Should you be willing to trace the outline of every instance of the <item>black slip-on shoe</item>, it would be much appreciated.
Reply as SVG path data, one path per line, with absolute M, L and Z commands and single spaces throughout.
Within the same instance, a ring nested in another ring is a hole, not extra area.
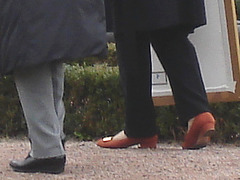
M 58 174 L 63 172 L 64 171 L 65 163 L 66 156 L 64 155 L 60 156 L 59 156 L 51 158 L 40 159 L 36 159 L 30 156 L 28 156 L 23 160 L 14 160 L 9 163 L 13 170 L 17 172 L 32 173 L 37 173 L 37 172 L 41 173 Z

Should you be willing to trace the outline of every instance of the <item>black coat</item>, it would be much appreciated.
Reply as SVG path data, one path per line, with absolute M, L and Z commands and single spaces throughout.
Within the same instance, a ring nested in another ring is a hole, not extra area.
M 112 0 L 104 0 L 105 6 L 106 22 L 106 26 L 107 32 L 113 32 L 113 20 L 112 5 L 111 7 L 112 3 Z
M 206 23 L 204 3 L 204 0 L 113 0 L 114 22 L 116 32 L 122 32 L 132 30 L 156 30 L 161 28 L 165 28 L 182 25 L 187 26 L 194 28 L 205 24 Z
M 17 1 L 13 0 L 0 0 L 0 74 L 7 74 L 11 72 L 15 69 L 23 68 L 29 66 L 34 66 L 43 63 L 58 60 L 64 61 L 72 59 L 95 55 L 97 55 L 106 50 L 106 32 L 104 12 L 104 0 L 21 0 Z

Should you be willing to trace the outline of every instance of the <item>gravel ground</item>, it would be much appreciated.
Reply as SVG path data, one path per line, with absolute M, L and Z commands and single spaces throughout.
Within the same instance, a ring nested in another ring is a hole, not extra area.
M 220 180 L 240 180 L 240 147 L 232 145 L 212 145 L 200 150 L 182 150 L 179 144 L 159 144 L 156 150 L 147 149 L 139 149 L 135 146 L 127 149 L 105 149 L 97 147 L 93 142 L 81 142 L 70 140 L 66 142 L 67 158 L 67 162 L 64 173 L 57 175 L 42 174 L 38 173 L 33 174 L 17 173 L 12 171 L 8 164 L 10 160 L 17 159 L 25 157 L 29 150 L 29 145 L 27 140 L 6 139 L 0 139 L 0 180 L 27 180 L 56 180 L 54 179 L 67 180 L 118 180 L 164 180 L 179 179 L 188 180 L 211 180 L 215 179 Z

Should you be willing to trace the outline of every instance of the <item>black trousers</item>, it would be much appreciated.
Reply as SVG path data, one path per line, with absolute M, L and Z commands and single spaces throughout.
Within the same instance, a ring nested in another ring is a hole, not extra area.
M 209 111 L 208 102 L 200 71 L 199 65 L 195 50 L 188 38 L 189 30 L 182 28 L 173 28 L 171 29 L 159 30 L 155 31 L 127 32 L 115 34 L 119 63 L 121 81 L 123 88 L 125 98 L 126 112 L 125 132 L 128 137 L 149 137 L 157 133 L 156 127 L 154 109 L 151 93 L 151 71 L 152 73 L 151 67 L 150 44 L 151 43 L 159 58 L 168 76 L 173 93 L 179 118 L 185 124 L 188 120 L 201 113 Z

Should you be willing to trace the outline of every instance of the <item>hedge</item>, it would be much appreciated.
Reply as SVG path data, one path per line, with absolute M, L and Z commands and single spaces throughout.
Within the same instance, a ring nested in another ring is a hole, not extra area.
M 65 83 L 65 90 L 64 99 L 66 110 L 66 114 L 64 130 L 67 135 L 71 137 L 76 137 L 85 140 L 92 140 L 105 135 L 112 135 L 124 128 L 124 101 L 121 88 L 119 81 L 119 74 L 116 57 L 116 53 L 114 44 L 109 44 L 109 52 L 108 57 L 100 59 L 98 58 L 90 58 L 82 59 L 77 62 L 66 64 Z M 0 77 L 0 136 L 7 137 L 13 137 L 21 135 L 27 135 L 27 130 L 26 125 L 12 76 Z M 215 136 L 213 138 L 213 142 L 217 142 L 240 143 L 240 102 L 231 102 L 229 103 L 221 103 L 211 104 L 211 109 L 217 121 Z M 178 141 L 182 140 L 187 128 L 182 126 L 176 114 L 176 110 L 174 106 L 166 106 L 164 107 L 156 107 L 158 134 L 161 141 Z
M 74 134 L 81 138 L 86 139 L 91 139 L 94 137 L 99 137 L 105 134 L 114 133 L 118 130 L 123 128 L 123 113 L 124 115 L 123 99 L 121 91 L 119 84 L 119 76 L 118 67 L 111 67 L 106 64 L 91 66 L 82 65 L 84 66 L 74 65 L 67 65 L 66 70 L 66 79 L 65 98 L 66 113 L 65 130 L 67 134 L 72 135 Z
M 90 66 L 85 65 L 81 66 L 77 64 L 66 65 L 65 95 L 64 98 L 66 110 L 65 131 L 68 136 L 75 137 L 86 140 L 91 140 L 109 134 L 115 134 L 124 127 L 124 102 L 121 89 L 119 82 L 119 74 L 118 67 L 112 67 L 105 64 Z M 27 134 L 25 121 L 23 116 L 22 111 L 16 91 L 12 76 L 8 76 L 0 79 L 0 132 L 1 136 L 10 137 L 17 136 L 22 134 L 26 135 Z M 232 103 L 223 103 L 211 104 L 211 108 L 217 120 L 216 134 L 214 138 L 214 142 L 239 142 L 240 128 L 240 103 L 236 102 Z M 159 131 L 159 138 L 164 141 L 182 140 L 183 136 L 186 131 L 186 127 L 181 126 L 174 106 L 168 106 L 164 107 L 156 107 L 157 120 L 157 124 Z

